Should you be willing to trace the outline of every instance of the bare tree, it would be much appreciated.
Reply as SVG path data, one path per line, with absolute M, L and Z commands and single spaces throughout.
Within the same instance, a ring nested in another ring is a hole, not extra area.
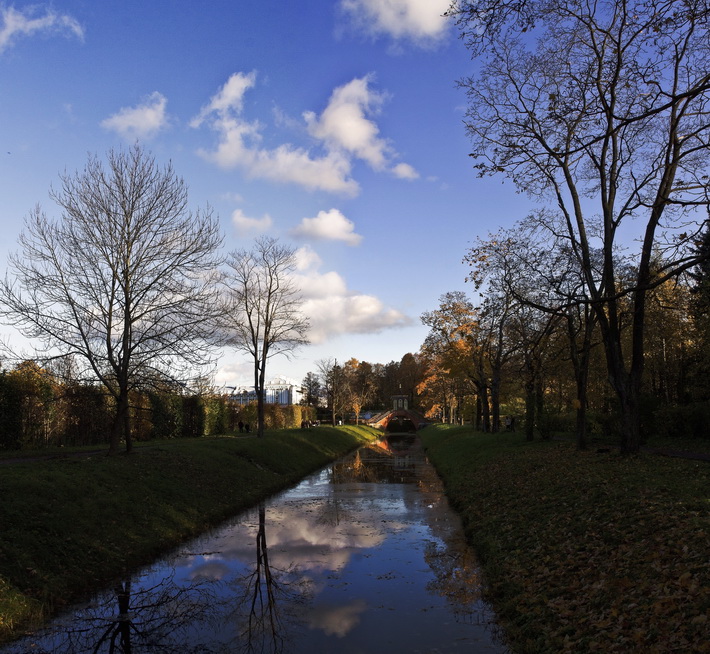
M 0 310 L 4 319 L 30 338 L 42 342 L 45 357 L 73 355 L 85 364 L 82 374 L 100 380 L 115 400 L 116 412 L 110 436 L 110 453 L 117 452 L 122 434 L 129 453 L 131 449 L 129 392 L 157 378 L 174 378 L 180 366 L 193 370 L 209 361 L 217 297 L 216 275 L 221 237 L 218 223 L 209 209 L 193 213 L 187 209 L 188 195 L 184 181 L 176 176 L 170 163 L 160 168 L 153 157 L 137 145 L 125 151 L 109 151 L 106 166 L 95 156 L 90 157 L 83 171 L 60 176 L 61 186 L 49 194 L 62 210 L 61 218 L 52 220 L 38 207 L 30 214 L 20 238 L 21 253 L 10 257 L 10 272 L 0 286 Z
M 527 343 L 532 349 L 523 348 L 522 357 L 527 371 L 531 372 L 537 367 L 531 364 L 542 361 L 535 356 L 537 338 L 528 338 L 536 333 L 535 326 L 544 328 L 537 331 L 540 346 L 545 342 L 548 330 L 544 320 L 534 320 L 537 310 L 554 316 L 553 323 L 559 318 L 565 323 L 571 360 L 576 382 L 577 444 L 580 449 L 586 449 L 586 420 L 587 388 L 592 339 L 596 319 L 587 297 L 583 271 L 569 244 L 569 239 L 556 235 L 565 231 L 554 215 L 544 212 L 540 215 L 532 215 L 510 229 L 502 229 L 485 239 L 479 238 L 475 246 L 469 249 L 464 259 L 471 269 L 467 279 L 475 284 L 478 291 L 485 285 L 487 293 L 509 293 L 516 304 L 533 310 L 524 321 L 513 321 L 513 332 L 519 332 L 519 344 Z M 526 420 L 526 429 L 530 428 L 531 422 Z
M 699 259 L 690 247 L 704 220 L 710 198 L 707 179 L 710 150 L 710 8 L 706 0 L 606 0 L 590 3 L 579 0 L 455 0 L 451 9 L 472 52 L 483 55 L 481 73 L 462 82 L 470 101 L 467 124 L 479 173 L 509 175 L 519 189 L 552 206 L 564 217 L 565 234 L 585 276 L 586 291 L 597 318 L 605 349 L 609 378 L 621 406 L 623 453 L 634 453 L 640 447 L 640 396 L 643 368 L 647 294 L 649 290 L 697 264 Z M 623 307 L 631 303 L 630 348 L 622 347 Z M 635 239 L 641 246 L 619 266 L 618 247 L 621 240 L 628 244 Z M 663 267 L 652 266 L 654 255 L 661 254 Z M 601 269 L 594 260 L 597 252 L 601 252 Z
M 301 294 L 292 277 L 295 266 L 295 250 L 279 244 L 276 239 L 265 237 L 256 240 L 253 250 L 237 250 L 230 253 L 225 281 L 228 290 L 225 311 L 225 328 L 227 343 L 233 347 L 250 355 L 254 365 L 254 386 L 257 397 L 258 427 L 257 433 L 260 438 L 264 436 L 264 390 L 266 370 L 269 359 L 278 354 L 290 355 L 298 347 L 308 342 L 306 336 L 310 321 L 301 312 Z

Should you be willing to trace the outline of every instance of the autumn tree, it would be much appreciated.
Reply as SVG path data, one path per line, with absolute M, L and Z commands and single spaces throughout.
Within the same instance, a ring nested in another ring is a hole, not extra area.
M 488 332 L 481 328 L 479 310 L 462 291 L 444 293 L 439 299 L 439 307 L 433 311 L 422 313 L 421 322 L 431 329 L 422 347 L 426 363 L 424 378 L 419 386 L 419 393 L 440 398 L 436 402 L 441 405 L 443 415 L 449 415 L 453 403 L 460 404 L 462 389 L 469 389 L 475 392 L 480 417 L 485 431 L 489 431 L 491 427 L 490 392 L 491 366 L 487 356 L 489 352 L 487 340 Z M 444 381 L 443 372 L 449 379 Z
M 264 437 L 264 415 L 266 371 L 269 360 L 279 354 L 290 356 L 298 347 L 307 343 L 308 320 L 301 312 L 302 295 L 293 278 L 296 262 L 294 249 L 280 244 L 275 238 L 264 237 L 256 240 L 254 247 L 250 250 L 243 249 L 232 251 L 227 259 L 228 269 L 225 277 L 226 295 L 223 325 L 227 344 L 249 355 L 253 361 L 254 385 L 257 398 L 257 436 Z
M 464 40 L 481 62 L 481 72 L 461 81 L 469 100 L 466 126 L 473 143 L 472 156 L 481 175 L 504 174 L 522 191 L 555 208 L 563 218 L 564 230 L 583 273 L 590 304 L 596 315 L 605 350 L 609 378 L 618 399 L 622 424 L 621 448 L 624 453 L 638 452 L 641 441 L 640 412 L 648 292 L 701 261 L 691 247 L 710 201 L 707 181 L 710 129 L 708 106 L 710 95 L 710 8 L 705 0 L 605 0 L 601 2 L 529 0 L 454 0 L 450 13 L 458 22 Z M 627 255 L 621 275 L 617 250 L 622 240 L 628 245 L 637 241 L 639 248 Z M 624 302 L 630 306 L 629 348 L 623 348 Z M 663 268 L 655 269 L 651 262 L 658 251 L 663 257 Z M 601 268 L 594 267 L 595 252 L 601 252 Z
M 647 373 L 645 385 L 660 404 L 684 404 L 688 402 L 689 391 L 687 375 L 694 343 L 692 339 L 697 340 L 698 334 L 693 328 L 691 309 L 691 291 L 686 277 L 669 280 L 649 293 L 648 304 L 648 321 L 646 333 L 646 343 Z
M 540 393 L 533 388 L 540 383 L 539 375 L 542 363 L 540 346 L 544 346 L 557 326 L 564 325 L 576 387 L 576 396 L 573 404 L 576 410 L 576 439 L 578 448 L 585 449 L 587 440 L 587 389 L 595 316 L 588 298 L 583 272 L 556 215 L 539 211 L 509 229 L 502 229 L 485 239 L 481 238 L 467 251 L 464 261 L 469 267 L 468 281 L 473 282 L 478 292 L 507 294 L 512 297 L 516 313 L 526 317 L 513 320 L 513 329 L 526 376 L 527 437 L 532 438 L 532 418 L 535 404 L 540 405 Z
M 361 362 L 354 358 L 352 358 L 345 362 L 343 369 L 344 382 L 346 387 L 347 403 L 355 415 L 356 424 L 359 424 L 360 415 L 364 409 L 374 396 L 375 386 L 372 371 L 372 366 L 366 362 Z
M 702 233 L 695 244 L 695 250 L 700 259 L 699 263 L 689 272 L 692 282 L 691 312 L 697 337 L 694 349 L 693 375 L 694 379 L 694 394 L 697 399 L 710 399 L 710 346 L 710 221 L 709 219 Z
M 5 321 L 16 326 L 26 337 L 42 343 L 44 357 L 72 355 L 85 365 L 79 377 L 98 379 L 114 398 L 116 410 L 110 437 L 110 453 L 117 452 L 122 435 L 128 452 L 131 448 L 129 392 L 160 378 L 188 375 L 210 359 L 216 302 L 215 274 L 221 237 L 217 221 L 210 210 L 189 211 L 187 187 L 168 164 L 162 167 L 137 144 L 128 150 L 109 151 L 106 165 L 93 155 L 82 172 L 62 175 L 60 188 L 50 190 L 50 196 L 62 211 L 58 219 L 49 218 L 38 206 L 29 216 L 19 241 L 21 252 L 10 257 L 10 272 L 0 286 L 0 310 Z

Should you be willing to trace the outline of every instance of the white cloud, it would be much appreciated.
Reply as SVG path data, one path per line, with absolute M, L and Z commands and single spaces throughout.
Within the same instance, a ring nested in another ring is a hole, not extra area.
M 373 35 L 386 34 L 397 40 L 409 40 L 420 45 L 429 45 L 443 39 L 448 30 L 448 21 L 443 15 L 450 5 L 450 0 L 341 0 L 341 6 L 357 27 Z
M 326 604 L 316 605 L 309 615 L 309 628 L 321 630 L 328 636 L 336 635 L 339 638 L 343 638 L 360 623 L 362 615 L 367 608 L 367 603 L 363 600 L 353 600 L 346 604 L 338 606 L 331 604 Z
M 260 218 L 254 218 L 246 216 L 241 209 L 237 209 L 232 214 L 232 223 L 236 229 L 238 235 L 244 236 L 252 234 L 257 234 L 262 233 L 271 228 L 273 221 L 270 215 L 266 214 Z
M 372 334 L 379 333 L 387 329 L 403 327 L 411 324 L 411 319 L 395 309 L 388 308 L 375 296 L 353 293 L 325 298 L 304 300 L 302 312 L 309 317 L 310 323 L 309 339 L 312 344 L 321 344 L 333 337 L 344 334 Z
M 334 90 L 325 109 L 318 118 L 314 112 L 303 113 L 310 135 L 324 142 L 333 152 L 341 151 L 366 162 L 372 168 L 377 171 L 388 169 L 396 153 L 388 141 L 379 136 L 379 128 L 371 117 L 376 114 L 386 98 L 385 94 L 379 93 L 369 88 L 372 77 L 368 75 L 362 78 L 357 78 Z M 404 177 L 398 171 L 406 171 L 406 178 L 411 179 L 418 176 L 413 167 L 408 164 L 398 163 L 391 170 L 395 176 Z
M 322 156 L 312 156 L 308 150 L 287 143 L 272 149 L 260 148 L 262 126 L 257 122 L 248 122 L 242 118 L 244 93 L 255 84 L 256 76 L 254 72 L 247 75 L 235 73 L 211 100 L 190 123 L 192 127 L 198 128 L 205 124 L 219 134 L 219 142 L 215 150 L 209 151 L 202 149 L 198 151 L 202 157 L 226 169 L 237 167 L 243 168 L 249 176 L 281 182 L 298 184 L 310 190 L 323 190 L 355 196 L 360 188 L 350 176 L 351 168 L 350 160 L 340 152 L 328 151 Z
M 140 105 L 133 107 L 127 107 L 120 109 L 117 113 L 102 121 L 101 126 L 106 129 L 117 133 L 128 140 L 143 139 L 148 139 L 154 136 L 168 124 L 166 111 L 167 99 L 160 92 L 154 92 Z
M 385 99 L 385 95 L 370 89 L 371 76 L 356 78 L 334 90 L 325 109 L 319 116 L 313 111 L 304 112 L 305 128 L 322 149 L 322 153 L 313 154 L 310 150 L 287 143 L 270 149 L 262 147 L 262 124 L 257 121 L 250 122 L 243 117 L 245 93 L 256 84 L 256 73 L 235 73 L 189 123 L 194 128 L 207 126 L 218 134 L 218 143 L 213 150 L 199 149 L 198 153 L 204 158 L 225 169 L 242 168 L 248 176 L 280 182 L 297 184 L 309 190 L 323 190 L 352 196 L 358 193 L 360 185 L 351 177 L 352 160 L 356 158 L 364 161 L 376 171 L 387 170 L 399 178 L 413 179 L 419 176 L 411 165 L 402 163 L 392 164 L 397 155 L 387 140 L 380 137 L 378 127 L 372 118 Z M 276 122 L 283 126 L 287 119 L 280 111 L 276 111 Z M 289 128 L 294 128 L 293 122 L 289 120 Z
M 375 113 L 384 100 L 384 95 L 369 89 L 370 75 L 352 81 L 334 90 L 326 108 L 317 120 L 314 112 L 306 112 L 304 116 L 310 134 L 326 143 L 329 147 L 342 149 L 365 161 L 376 170 L 384 169 L 390 149 L 389 144 L 378 136 L 379 130 L 376 124 L 366 116 Z
M 65 36 L 73 36 L 83 40 L 84 34 L 83 29 L 77 21 L 68 15 L 59 14 L 51 10 L 47 10 L 43 15 L 35 16 L 33 10 L 29 9 L 24 13 L 17 10 L 13 7 L 0 7 L 0 16 L 2 20 L 2 27 L 0 27 L 0 53 L 12 46 L 17 39 L 22 36 L 30 36 L 40 33 L 58 34 Z
M 411 324 L 411 318 L 394 309 L 386 307 L 381 300 L 374 296 L 350 291 L 341 275 L 334 271 L 319 273 L 320 259 L 316 257 L 310 257 L 307 249 L 302 256 L 302 261 L 309 260 L 312 265 L 308 268 L 302 268 L 299 274 L 293 276 L 300 289 L 303 297 L 302 312 L 309 318 L 310 324 L 309 339 L 312 344 L 321 344 L 333 337 L 345 334 L 370 334 L 379 333 L 387 329 L 399 328 Z
M 392 169 L 392 173 L 397 177 L 401 179 L 406 179 L 411 180 L 419 178 L 419 174 L 411 165 L 404 163 L 400 163 L 395 165 Z
M 253 362 L 247 359 L 243 361 L 222 362 L 215 372 L 214 379 L 214 383 L 219 387 L 235 383 L 235 380 L 253 378 L 254 371 Z
M 305 246 L 298 249 L 295 254 L 296 262 L 296 270 L 303 271 L 310 269 L 316 269 L 321 265 L 322 261 L 318 254 L 309 246 Z
M 243 99 L 247 90 L 253 87 L 256 81 L 256 74 L 254 70 L 250 74 L 238 73 L 233 73 L 223 87 L 212 97 L 210 101 L 190 123 L 191 127 L 198 127 L 215 112 L 224 119 L 232 110 L 237 113 L 241 113 L 243 106 Z
M 311 238 L 317 240 L 337 240 L 342 241 L 352 246 L 357 246 L 362 242 L 362 236 L 354 232 L 354 223 L 348 219 L 337 209 L 332 209 L 328 211 L 320 211 L 315 218 L 304 218 L 298 226 L 291 233 L 298 238 Z

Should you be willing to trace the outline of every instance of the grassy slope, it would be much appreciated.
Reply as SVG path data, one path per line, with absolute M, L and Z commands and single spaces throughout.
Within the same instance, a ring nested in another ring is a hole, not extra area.
M 130 456 L 107 457 L 102 454 L 45 461 L 0 465 L 0 641 L 6 639 L 24 625 L 41 618 L 77 596 L 120 575 L 124 571 L 150 561 L 156 555 L 283 488 L 368 440 L 376 432 L 364 427 L 337 428 L 321 427 L 310 430 L 287 430 L 267 433 L 266 438 L 217 438 L 174 441 L 139 448 Z
M 576 452 L 571 443 L 549 442 L 526 443 L 520 434 L 483 435 L 461 427 L 429 427 L 422 435 L 429 455 L 445 482 L 452 503 L 462 515 L 469 539 L 479 553 L 488 583 L 490 597 L 516 654 L 539 652 L 644 652 L 710 652 L 710 463 L 668 458 L 649 454 L 627 459 L 613 453 Z

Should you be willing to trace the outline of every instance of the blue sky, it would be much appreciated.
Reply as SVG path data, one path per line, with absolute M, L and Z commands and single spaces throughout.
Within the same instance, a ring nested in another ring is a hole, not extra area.
M 88 156 L 140 141 L 161 162 L 170 161 L 189 186 L 191 207 L 212 206 L 219 215 L 225 235 L 225 250 L 250 247 L 257 235 L 269 235 L 298 249 L 304 305 L 312 323 L 312 344 L 299 350 L 294 359 L 273 358 L 267 376 L 286 376 L 298 381 L 323 358 L 353 358 L 383 364 L 418 350 L 427 333 L 418 316 L 437 307 L 439 295 L 451 290 L 471 291 L 461 259 L 476 237 L 523 217 L 530 205 L 508 182 L 478 179 L 472 168 L 463 121 L 466 99 L 455 81 L 473 71 L 471 59 L 450 23 L 441 17 L 449 0 L 346 0 L 295 2 L 214 0 L 189 4 L 170 0 L 58 0 L 50 4 L 0 3 L 0 204 L 2 265 L 15 246 L 25 216 L 38 202 L 51 216 L 58 212 L 47 196 L 60 172 L 82 170 Z M 232 385 L 250 380 L 250 363 L 241 355 L 225 351 L 215 375 L 216 383 Z

